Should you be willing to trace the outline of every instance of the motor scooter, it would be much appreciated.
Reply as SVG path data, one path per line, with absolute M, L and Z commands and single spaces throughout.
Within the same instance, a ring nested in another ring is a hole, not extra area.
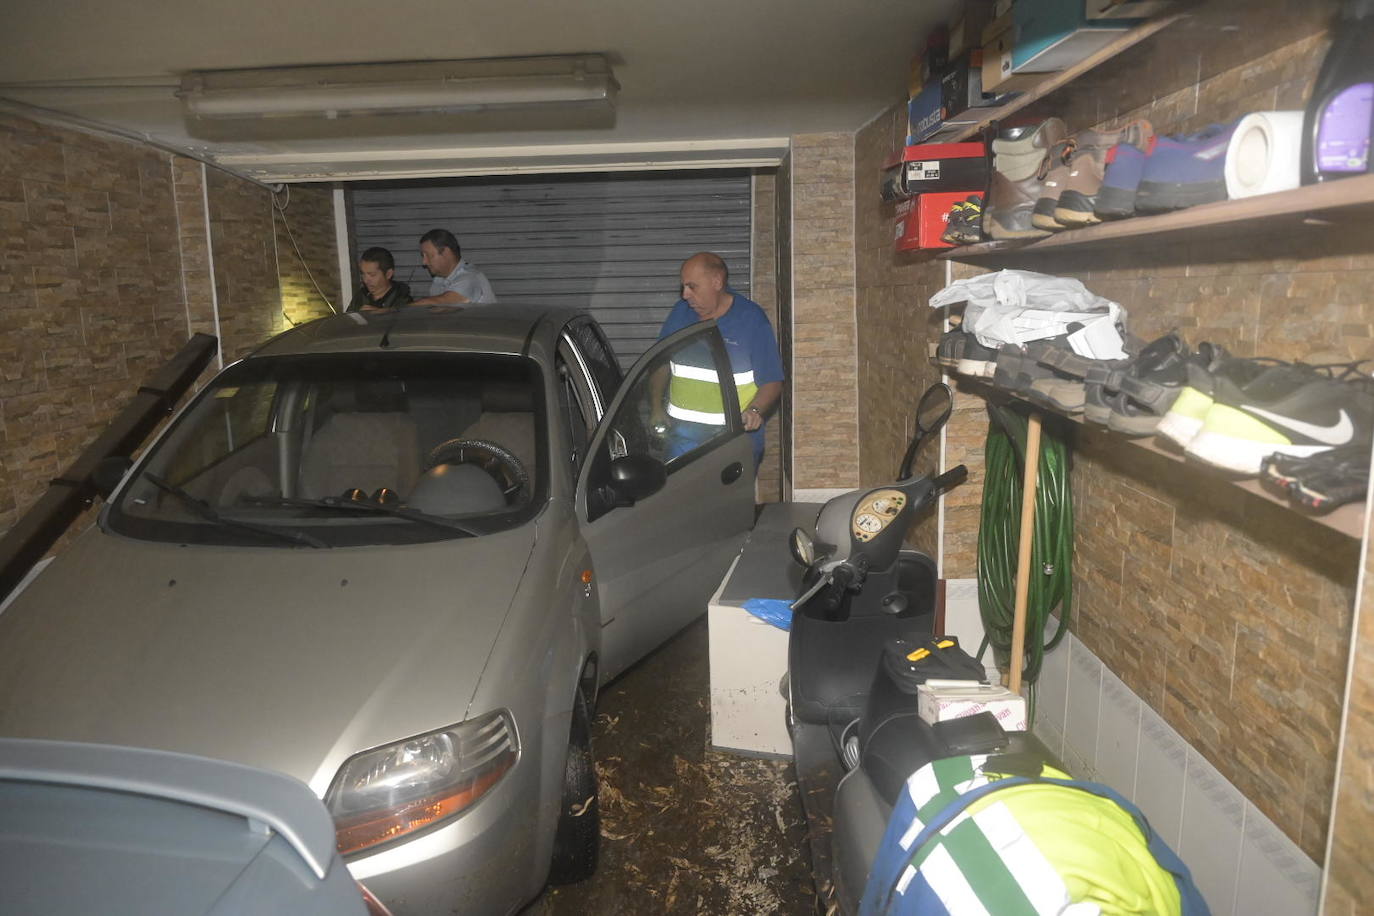
M 938 569 L 925 553 L 903 547 L 910 528 L 937 499 L 968 477 L 963 464 L 937 476 L 912 474 L 916 455 L 949 419 L 953 394 L 945 384 L 935 384 L 924 393 L 916 410 L 916 429 L 894 482 L 837 496 L 821 507 L 813 533 L 797 527 L 790 539 L 791 557 L 805 568 L 790 627 L 787 685 L 789 726 L 799 787 L 807 813 L 819 912 L 828 912 L 833 901 L 841 913 L 854 914 L 895 800 L 908 776 L 928 761 L 961 752 L 942 732 L 919 719 L 909 660 L 925 644 L 940 653 L 934 641 Z M 939 645 L 953 645 L 961 659 L 954 677 L 983 680 L 983 668 L 957 649 L 957 641 L 941 639 Z M 1006 750 L 1021 750 L 1015 741 Z

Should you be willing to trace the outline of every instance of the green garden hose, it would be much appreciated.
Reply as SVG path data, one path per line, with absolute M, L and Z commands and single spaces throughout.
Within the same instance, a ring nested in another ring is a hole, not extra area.
M 978 594 L 985 635 L 979 658 L 990 643 L 1000 666 L 1009 658 L 1012 638 L 1023 485 L 1023 472 L 1028 423 L 1026 414 L 1017 408 L 989 404 L 991 421 L 985 447 L 985 474 L 978 543 Z M 1072 592 L 1073 510 L 1067 445 L 1047 424 L 1042 433 L 1032 550 L 1032 568 L 1027 601 L 1023 679 L 1030 687 L 1030 717 L 1033 722 L 1035 688 L 1045 651 L 1056 647 L 1067 631 Z M 1057 608 L 1058 624 L 1051 638 L 1045 640 L 1049 617 Z

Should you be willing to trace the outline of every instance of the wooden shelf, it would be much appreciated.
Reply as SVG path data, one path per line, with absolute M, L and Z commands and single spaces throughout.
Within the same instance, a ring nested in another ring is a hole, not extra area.
M 951 143 L 975 137 L 989 124 L 1003 120 L 1069 83 L 1128 49 L 1185 18 L 1187 14 L 1177 13 L 1146 22 L 1124 33 L 1118 38 L 1095 53 L 1062 71 L 1045 74 L 1045 79 L 1033 89 L 1020 93 L 1005 104 L 994 107 L 968 109 L 964 115 L 979 118 L 976 122 L 938 133 L 923 142 Z
M 1193 472 L 1206 475 L 1219 482 L 1237 487 L 1264 500 L 1282 507 L 1293 515 L 1332 529 L 1340 534 L 1358 540 L 1364 537 L 1366 525 L 1364 499 L 1350 503 L 1324 514 L 1316 514 L 1306 511 L 1292 502 L 1286 496 L 1270 491 L 1257 479 L 1243 479 L 1223 470 L 1186 458 L 1180 450 L 1158 444 L 1154 437 L 1130 437 L 1112 432 L 1093 423 L 1090 428 L 1104 432 L 1125 446 L 1144 449 L 1186 466 Z M 1046 414 L 1058 416 L 1086 427 L 1090 426 L 1081 415 L 1072 415 L 1018 398 L 1015 394 L 994 386 L 987 379 L 951 374 L 954 379 L 978 387 L 985 396 L 992 400 L 1022 402 Z M 942 367 L 940 371 L 948 373 L 948 369 Z
M 1243 239 L 1270 236 L 1285 236 L 1354 219 L 1367 220 L 1374 218 L 1374 175 L 1366 175 L 1264 195 L 1215 203 L 1153 216 L 1142 216 L 1061 232 L 1039 240 L 993 241 L 947 249 L 938 256 L 943 259 L 963 261 L 995 260 L 1074 251 L 1081 251 L 1131 245 L 1142 239 L 1167 235 L 1170 243 Z

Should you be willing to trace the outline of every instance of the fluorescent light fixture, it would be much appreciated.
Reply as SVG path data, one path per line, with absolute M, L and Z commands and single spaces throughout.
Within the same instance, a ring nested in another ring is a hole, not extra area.
M 208 119 L 334 117 L 466 112 L 534 106 L 612 106 L 619 86 L 605 57 L 599 53 L 541 57 L 208 71 L 186 73 L 178 93 L 189 116 Z

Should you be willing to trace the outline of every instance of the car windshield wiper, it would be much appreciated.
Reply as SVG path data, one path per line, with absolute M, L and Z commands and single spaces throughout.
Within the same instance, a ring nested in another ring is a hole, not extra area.
M 403 506 L 392 506 L 368 502 L 363 502 L 342 497 L 325 497 L 317 499 L 268 496 L 246 496 L 243 501 L 251 504 L 309 508 L 321 508 L 340 511 L 355 511 L 385 515 L 428 524 L 459 532 L 468 536 L 476 536 L 478 532 L 455 520 Z
M 191 494 L 184 489 L 151 472 L 143 471 L 142 476 L 161 490 L 174 496 L 199 516 L 212 523 L 227 528 L 244 531 L 293 543 L 305 544 L 315 548 L 328 548 L 332 546 L 320 539 L 299 530 L 257 524 L 224 517 L 208 503 Z

